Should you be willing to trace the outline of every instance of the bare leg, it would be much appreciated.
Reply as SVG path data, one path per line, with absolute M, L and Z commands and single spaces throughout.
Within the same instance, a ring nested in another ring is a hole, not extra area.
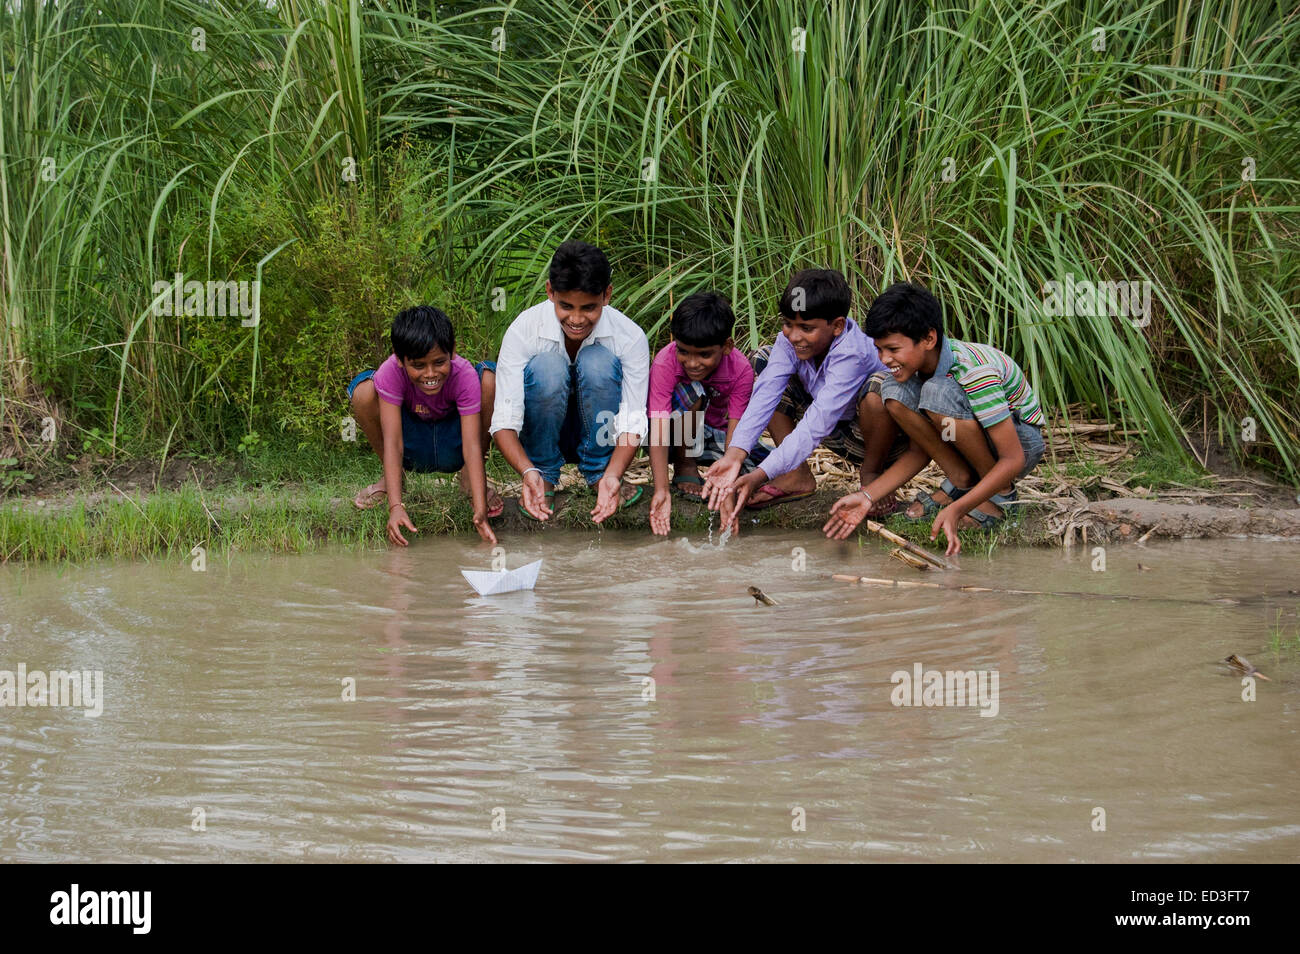
M 792 493 L 806 493 L 816 489 L 815 479 L 808 464 L 804 462 L 797 468 L 770 481 L 775 486 L 782 490 Z M 780 411 L 774 413 L 768 424 L 768 431 L 778 447 L 792 432 L 796 425 L 794 420 Z M 767 499 L 765 495 L 760 495 L 759 500 Z
M 975 420 L 953 420 L 955 443 L 958 452 L 975 470 L 978 475 L 978 479 L 982 479 L 992 468 L 996 462 L 996 457 L 990 448 L 983 427 Z M 979 505 L 977 509 L 994 516 L 1002 516 L 1002 510 L 994 504 L 986 501 Z M 927 412 L 937 427 L 943 427 L 945 423 L 942 417 L 934 412 Z M 978 526 L 975 520 L 964 516 L 961 526 Z M 998 489 L 996 493 L 1005 494 L 1013 488 L 1010 484 Z M 972 478 L 972 483 L 977 482 L 977 478 Z
M 880 394 L 868 393 L 858 407 L 858 424 L 864 439 L 864 458 L 862 466 L 862 481 L 864 485 L 879 476 L 883 469 L 885 460 L 900 428 L 886 409 Z
M 490 452 L 491 446 L 490 428 L 495 402 L 495 372 L 486 369 L 481 376 L 481 408 L 480 412 L 481 428 L 481 444 L 485 458 Z
M 354 418 L 364 433 L 373 451 L 382 461 L 383 451 L 383 440 L 380 416 L 379 398 L 372 378 L 363 381 L 354 388 L 351 401 Z M 373 506 L 387 494 L 382 472 L 379 480 L 360 491 L 354 499 L 356 506 L 365 509 Z

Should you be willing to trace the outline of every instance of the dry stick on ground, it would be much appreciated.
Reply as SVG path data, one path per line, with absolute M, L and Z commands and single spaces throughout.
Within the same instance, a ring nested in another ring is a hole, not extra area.
M 1225 605 L 1239 605 L 1241 600 L 1225 597 L 1213 599 L 1187 599 L 1172 597 L 1157 597 L 1117 594 L 1092 593 L 1076 591 L 1041 591 L 971 585 L 948 586 L 937 582 L 921 581 L 903 581 L 885 578 L 861 577 L 849 574 L 833 574 L 832 579 L 844 582 L 853 582 L 862 584 L 903 588 L 925 588 L 967 593 L 988 593 L 1018 595 L 1027 595 L 1150 602 L 1162 602 L 1180 604 Z
M 900 547 L 904 550 L 924 560 L 931 565 L 941 569 L 951 570 L 959 569 L 948 560 L 922 548 L 886 528 L 881 523 L 867 519 L 865 523 L 868 529 Z

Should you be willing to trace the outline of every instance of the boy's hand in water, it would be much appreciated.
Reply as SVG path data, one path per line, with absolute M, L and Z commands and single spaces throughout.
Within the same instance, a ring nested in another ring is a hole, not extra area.
M 727 462 L 724 458 L 711 466 L 703 487 L 702 494 L 707 503 L 708 509 L 717 510 L 722 506 L 724 499 L 732 494 L 736 481 L 744 461 L 737 461 Z
M 729 529 L 734 536 L 739 534 L 739 517 L 743 504 L 737 506 L 737 496 L 734 492 L 725 496 L 721 502 L 720 511 L 720 531 L 726 533 Z
M 652 532 L 657 535 L 667 535 L 670 531 L 671 494 L 667 488 L 660 488 L 655 490 L 650 507 L 649 515 Z
M 541 474 L 537 470 L 532 470 L 523 476 L 523 484 L 521 498 L 521 504 L 527 512 L 531 514 L 539 520 L 547 520 L 553 511 L 546 505 L 545 488 L 545 482 Z
M 828 538 L 844 540 L 857 528 L 866 517 L 871 506 L 865 495 L 859 491 L 845 495 L 834 503 L 830 512 L 830 518 L 824 526 L 823 531 Z
M 594 522 L 600 523 L 616 511 L 620 502 L 621 478 L 607 473 L 599 479 L 596 485 L 597 493 L 597 504 L 590 512 Z
M 483 541 L 492 544 L 497 544 L 497 539 L 489 523 L 486 513 L 486 509 L 482 510 L 475 510 L 473 517 L 473 521 L 475 528 Z
M 403 526 L 413 533 L 419 533 L 411 521 L 404 505 L 398 504 L 391 509 L 387 525 L 387 532 L 390 543 L 404 547 L 409 544 L 399 529 Z
M 960 552 L 960 544 L 958 538 L 958 524 L 964 513 L 956 509 L 956 503 L 951 503 L 939 511 L 932 525 L 930 538 L 933 542 L 941 530 L 947 539 L 947 546 L 946 555 L 951 556 Z

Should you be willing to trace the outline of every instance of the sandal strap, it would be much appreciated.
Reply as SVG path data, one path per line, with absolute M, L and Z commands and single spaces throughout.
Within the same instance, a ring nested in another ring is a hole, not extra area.
M 969 492 L 969 488 L 958 489 L 949 479 L 945 477 L 942 482 L 939 489 L 947 495 L 950 499 L 954 501 Z

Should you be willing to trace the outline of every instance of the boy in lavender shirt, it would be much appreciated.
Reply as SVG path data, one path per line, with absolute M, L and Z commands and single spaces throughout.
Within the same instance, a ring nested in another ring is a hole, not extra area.
M 722 509 L 723 525 L 738 531 L 740 509 L 759 509 L 810 496 L 817 487 L 807 460 L 819 443 L 858 466 L 863 486 L 871 481 L 906 449 L 906 439 L 885 409 L 880 391 L 887 374 L 874 346 L 848 314 L 852 294 L 842 273 L 829 269 L 808 269 L 793 274 L 781 298 L 782 335 L 755 356 L 755 368 L 759 373 L 751 400 L 721 460 L 711 468 L 704 488 L 710 509 Z M 754 472 L 740 478 L 741 463 L 766 427 L 777 446 Z M 878 502 L 875 513 L 886 514 L 897 502 L 892 498 Z
M 349 384 L 348 393 L 356 419 L 383 465 L 383 479 L 359 492 L 353 504 L 366 510 L 386 496 L 389 502 L 388 539 L 397 546 L 408 545 L 401 528 L 416 531 L 401 499 L 404 471 L 459 473 L 462 489 L 472 498 L 475 528 L 484 542 L 497 543 L 487 519 L 500 515 L 504 507 L 498 495 L 487 486 L 484 461 L 486 444 L 484 417 L 492 414 L 495 369 L 490 361 L 475 366 L 454 352 L 454 331 L 448 317 L 436 307 L 418 306 L 399 313 L 394 319 L 390 335 L 393 353 L 377 370 L 362 371 Z
M 702 484 L 697 465 L 716 462 L 722 455 L 749 402 L 755 376 L 751 363 L 733 345 L 734 314 L 726 298 L 714 291 L 692 294 L 679 303 L 671 318 L 672 341 L 659 351 L 650 366 L 648 391 L 649 449 L 655 489 L 650 508 L 651 530 L 662 536 L 670 530 L 671 498 L 668 477 L 668 462 L 673 464 L 672 489 L 681 496 L 702 501 Z M 756 461 L 747 457 L 742 466 L 743 473 L 753 469 Z

